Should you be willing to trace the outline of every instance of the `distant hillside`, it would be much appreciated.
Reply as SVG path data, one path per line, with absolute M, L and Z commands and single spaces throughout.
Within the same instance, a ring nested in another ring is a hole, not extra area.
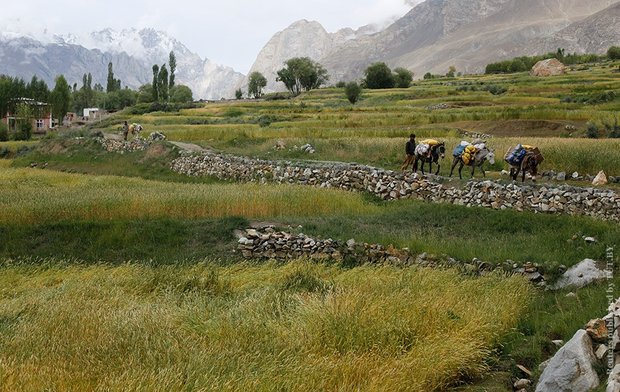
M 359 34 L 334 46 L 333 39 L 317 22 L 295 23 L 275 36 L 256 59 L 255 68 L 266 69 L 276 69 L 283 59 L 297 56 L 311 45 L 314 50 L 303 53 L 322 63 L 330 73 L 332 82 L 360 78 L 368 65 L 377 61 L 386 61 L 391 67 L 401 66 L 412 70 L 419 77 L 427 72 L 446 73 L 449 67 L 455 65 L 458 71 L 469 73 L 483 72 L 486 64 L 523 55 L 530 55 L 547 52 L 562 47 L 568 52 L 591 53 L 602 53 L 611 45 L 620 43 L 619 15 L 620 0 L 428 0 L 416 6 L 407 14 L 383 30 L 374 34 Z M 269 55 L 276 42 L 280 42 L 277 58 Z M 312 23 L 314 33 L 305 31 L 308 23 Z M 288 42 L 282 43 L 281 37 L 289 37 Z

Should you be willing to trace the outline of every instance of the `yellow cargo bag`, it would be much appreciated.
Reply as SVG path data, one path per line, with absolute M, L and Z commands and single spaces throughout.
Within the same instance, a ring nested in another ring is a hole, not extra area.
M 465 148 L 465 152 L 473 155 L 474 154 L 477 152 L 477 148 L 473 145 L 469 145 Z
M 434 139 L 426 139 L 421 142 L 421 144 L 428 144 L 430 146 L 434 146 L 440 144 L 440 142 Z
M 462 160 L 465 165 L 468 165 L 472 157 L 470 153 L 466 152 L 462 154 Z

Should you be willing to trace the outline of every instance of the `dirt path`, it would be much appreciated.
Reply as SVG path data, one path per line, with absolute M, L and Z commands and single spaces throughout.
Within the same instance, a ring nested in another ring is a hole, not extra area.
M 211 151 L 198 145 L 190 143 L 171 141 L 170 143 L 180 148 L 185 151 L 193 153 L 198 153 Z

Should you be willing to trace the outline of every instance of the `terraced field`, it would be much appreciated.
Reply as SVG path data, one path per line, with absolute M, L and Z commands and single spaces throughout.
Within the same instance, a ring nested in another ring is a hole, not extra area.
M 301 186 L 231 183 L 207 177 L 186 177 L 170 171 L 170 162 L 183 153 L 167 142 L 157 142 L 145 151 L 108 154 L 92 136 L 95 131 L 115 132 L 124 119 L 142 123 L 147 131 L 162 130 L 170 140 L 194 143 L 233 154 L 274 159 L 360 162 L 390 169 L 399 169 L 408 133 L 443 139 L 450 146 L 465 138 L 463 132 L 490 134 L 489 144 L 500 152 L 519 142 L 538 145 L 547 158 L 542 169 L 593 174 L 603 169 L 611 176 L 620 176 L 620 139 L 612 139 L 620 98 L 607 93 L 620 91 L 618 65 L 605 64 L 574 71 L 563 77 L 537 80 L 526 75 L 474 76 L 416 82 L 410 89 L 365 92 L 357 106 L 348 104 L 341 89 L 321 89 L 287 100 L 208 102 L 180 112 L 136 114 L 144 108 L 137 107 L 111 117 L 92 129 L 75 130 L 33 143 L 0 144 L 7 151 L 0 164 L 0 385 L 9 390 L 252 390 L 507 391 L 522 373 L 517 364 L 533 370 L 558 349 L 550 341 L 569 338 L 590 319 L 605 314 L 607 284 L 551 292 L 537 289 L 524 278 L 500 273 L 464 275 L 457 270 L 385 265 L 361 265 L 354 260 L 314 262 L 242 260 L 233 231 L 267 223 L 290 232 L 406 248 L 428 260 L 453 258 L 458 263 L 477 258 L 493 266 L 512 261 L 538 263 L 551 283 L 563 270 L 586 258 L 604 260 L 609 247 L 620 249 L 619 225 L 584 217 L 472 208 L 407 200 L 384 202 L 366 194 Z M 295 147 L 310 143 L 317 153 L 308 154 Z M 583 138 L 595 126 L 599 129 L 599 139 Z M 489 176 L 499 178 L 500 161 Z M 595 236 L 597 243 L 585 243 L 583 236 Z

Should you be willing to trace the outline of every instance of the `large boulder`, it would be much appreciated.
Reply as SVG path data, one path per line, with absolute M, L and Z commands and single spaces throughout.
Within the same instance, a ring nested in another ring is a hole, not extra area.
M 542 60 L 535 64 L 530 72 L 530 76 L 545 77 L 565 74 L 567 69 L 565 65 L 555 58 L 550 59 Z
M 596 360 L 593 352 L 591 339 L 585 330 L 579 330 L 570 341 L 565 344 L 555 355 L 551 360 L 543 372 L 536 388 L 535 392 L 549 392 L 590 391 L 599 386 L 600 382 L 596 373 L 591 364 Z
M 605 270 L 598 267 L 596 261 L 590 259 L 586 259 L 572 267 L 563 274 L 555 284 L 550 287 L 553 290 L 558 290 L 570 287 L 574 287 L 578 288 L 583 287 L 595 281 L 606 279 L 607 273 Z
M 607 185 L 608 183 L 608 179 L 604 171 L 600 171 L 596 177 L 594 179 L 592 183 L 595 186 Z

